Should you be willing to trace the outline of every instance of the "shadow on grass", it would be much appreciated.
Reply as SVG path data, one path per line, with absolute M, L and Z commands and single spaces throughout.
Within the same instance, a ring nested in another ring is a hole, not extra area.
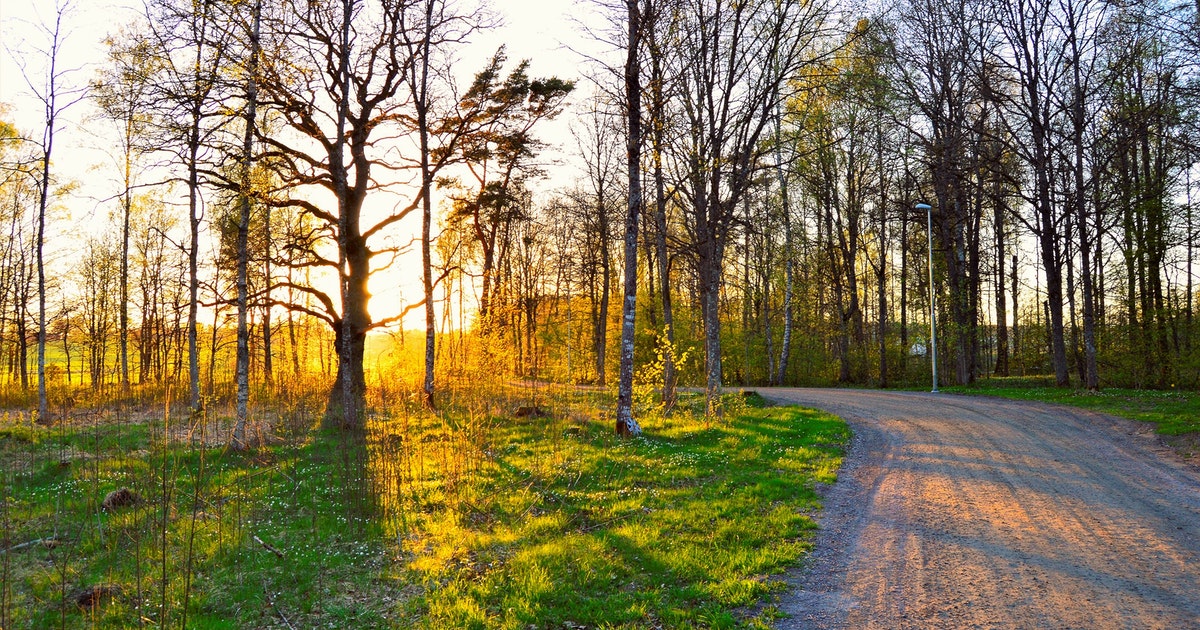
M 617 440 L 598 422 L 571 433 L 555 454 L 536 439 L 548 426 L 514 422 L 501 431 L 507 441 L 491 445 L 497 454 L 482 469 L 475 495 L 483 498 L 441 532 L 425 530 L 424 558 L 414 562 L 433 586 L 422 597 L 418 611 L 427 627 L 566 627 L 572 625 L 624 627 L 649 625 L 729 627 L 736 623 L 733 611 L 762 599 L 781 585 L 770 577 L 796 561 L 807 548 L 813 522 L 804 514 L 819 504 L 813 488 L 818 481 L 832 481 L 847 434 L 844 425 L 828 416 L 786 408 L 749 409 L 724 421 L 678 420 L 634 440 Z M 562 463 L 551 470 L 543 464 L 548 458 Z M 473 523 L 475 513 L 484 511 L 489 517 Z

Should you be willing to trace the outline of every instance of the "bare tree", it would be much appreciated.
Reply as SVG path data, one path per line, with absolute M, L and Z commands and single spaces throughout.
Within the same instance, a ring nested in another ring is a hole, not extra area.
M 120 135 L 119 164 L 121 171 L 121 189 L 118 194 L 121 210 L 121 230 L 119 318 L 119 348 L 120 380 L 123 390 L 128 391 L 130 383 L 129 368 L 129 269 L 133 194 L 137 187 L 136 162 L 143 151 L 147 122 L 144 110 L 149 84 L 147 40 L 123 32 L 105 39 L 109 49 L 106 67 L 101 70 L 100 77 L 93 82 L 92 91 L 103 115 L 116 125 Z
M 46 68 L 44 76 L 34 78 L 23 64 L 21 72 L 43 111 L 42 137 L 39 144 L 41 165 L 39 173 L 35 244 L 38 296 L 37 365 L 38 395 L 38 418 L 46 418 L 48 411 L 46 388 L 46 279 L 44 255 L 46 216 L 52 193 L 52 177 L 51 168 L 55 137 L 63 123 L 62 114 L 85 97 L 85 89 L 70 86 L 69 78 L 73 70 L 61 68 L 60 55 L 67 37 L 64 21 L 73 9 L 68 0 L 55 6 L 52 24 L 38 24 L 46 39 L 44 46 L 35 48 Z
M 34 281 L 34 239 L 28 234 L 32 229 L 27 208 L 37 207 L 39 196 L 39 167 L 41 156 L 34 145 L 12 125 L 0 120 L 0 156 L 3 160 L 0 182 L 0 216 L 4 223 L 5 238 L 0 239 L 0 346 L 8 337 L 12 339 L 10 348 L 0 347 L 0 355 L 4 360 L 9 383 L 18 383 L 23 390 L 29 388 L 28 359 L 29 306 L 35 292 Z
M 1061 51 L 1062 41 L 1054 36 L 1051 19 L 1054 6 L 1052 0 L 1011 0 L 995 5 L 996 19 L 1007 45 L 1007 54 L 998 58 L 1017 84 L 1014 97 L 1008 101 L 1009 125 L 1018 153 L 1031 169 L 1034 180 L 1033 192 L 1029 197 L 1036 219 L 1027 225 L 1038 238 L 1042 265 L 1046 278 L 1048 307 L 1050 316 L 1051 356 L 1057 386 L 1066 386 L 1069 379 L 1064 333 L 1062 261 L 1060 255 L 1060 216 L 1055 210 L 1052 192 L 1054 127 L 1059 113 L 1053 98 L 1065 76 L 1066 66 Z
M 584 237 L 590 241 L 590 247 L 584 248 L 584 259 L 579 262 L 587 266 L 588 290 L 592 307 L 592 351 L 596 384 L 603 386 L 607 384 L 607 353 L 610 297 L 612 292 L 612 279 L 615 263 L 612 247 L 615 201 L 622 193 L 618 181 L 621 175 L 619 135 L 621 131 L 613 122 L 613 112 L 603 111 L 601 100 L 594 100 L 583 117 L 585 127 L 576 127 L 572 131 L 584 165 L 587 190 L 580 189 L 568 192 L 579 212 Z
M 279 117 L 290 133 L 261 137 L 267 148 L 264 157 L 278 164 L 283 185 L 295 189 L 314 185 L 331 195 L 336 208 L 332 211 L 298 193 L 272 203 L 297 208 L 315 220 L 334 243 L 336 257 L 328 258 L 315 249 L 306 252 L 312 264 L 331 269 L 338 281 L 338 299 L 312 286 L 290 286 L 317 299 L 324 310 L 309 312 L 330 324 L 335 333 L 337 375 L 327 402 L 325 424 L 353 430 L 362 429 L 365 386 L 363 351 L 367 331 L 378 324 L 369 316 L 367 283 L 373 257 L 389 252 L 370 248 L 369 239 L 409 214 L 414 204 L 402 204 L 376 224 L 362 226 L 362 208 L 369 193 L 383 187 L 372 175 L 372 168 L 383 163 L 374 149 L 378 136 L 395 132 L 394 122 L 404 103 L 399 96 L 406 59 L 391 44 L 400 39 L 401 17 L 407 3 L 388 1 L 368 12 L 363 1 L 349 0 L 322 5 L 290 0 L 280 3 L 279 12 L 267 21 L 262 62 L 259 88 L 262 105 Z
M 288 132 L 261 136 L 268 149 L 263 157 L 276 163 L 284 187 L 295 193 L 270 203 L 298 209 L 315 223 L 323 237 L 301 248 L 307 266 L 331 270 L 339 280 L 338 299 L 312 286 L 289 282 L 285 285 L 319 302 L 320 311 L 297 304 L 289 305 L 327 322 L 334 330 L 338 370 L 325 415 L 326 424 L 349 429 L 362 428 L 365 386 L 363 352 L 367 331 L 401 319 L 404 311 L 375 321 L 369 312 L 367 282 L 377 266 L 371 263 L 379 257 L 395 258 L 401 247 L 372 244 L 386 235 L 388 228 L 423 206 L 438 163 L 452 161 L 458 147 L 436 149 L 418 136 L 423 109 L 426 130 L 444 124 L 460 130 L 462 120 L 428 121 L 429 88 L 411 84 L 426 80 L 424 56 L 442 40 L 451 41 L 474 28 L 480 20 L 472 13 L 458 13 L 449 5 L 392 0 L 369 4 L 362 0 L 345 0 L 330 4 L 284 0 L 277 15 L 264 20 L 264 51 L 260 88 L 262 106 L 278 117 Z M 420 192 L 400 201 L 372 223 L 364 225 L 364 204 L 373 193 L 386 190 L 399 194 L 399 183 L 410 184 Z M 421 155 L 412 160 L 379 144 L 384 140 L 413 141 Z M 310 195 L 326 195 L 336 209 L 328 210 Z M 332 244 L 337 256 L 324 255 L 321 244 Z M 543 95 L 533 88 L 533 104 Z
M 418 167 L 420 174 L 422 284 L 425 331 L 424 373 L 422 391 L 425 405 L 431 409 L 435 406 L 434 398 L 436 350 L 436 331 L 434 289 L 443 278 L 434 278 L 433 251 L 433 193 L 439 173 L 458 158 L 457 146 L 476 129 L 472 126 L 481 121 L 461 111 L 448 111 L 461 104 L 454 99 L 451 75 L 451 51 L 473 32 L 485 26 L 490 18 L 483 12 L 459 12 L 445 0 L 420 0 L 411 11 L 400 15 L 409 25 L 401 31 L 405 53 L 414 61 L 408 64 L 406 81 L 415 115 L 415 124 L 418 141 Z
M 104 388 L 106 377 L 106 362 L 109 354 L 112 334 L 115 322 L 114 312 L 118 295 L 114 295 L 114 284 L 119 284 L 119 270 L 115 260 L 117 252 L 116 244 L 111 234 L 90 237 L 84 248 L 82 262 L 78 269 L 79 278 L 82 327 L 85 337 L 86 353 L 90 386 L 94 391 Z
M 434 170 L 431 163 L 432 151 L 429 132 L 431 55 L 435 23 L 435 9 L 439 8 L 435 0 L 424 0 L 424 34 L 415 44 L 414 57 L 419 61 L 410 65 L 409 85 L 415 110 L 420 153 L 421 187 L 420 195 L 422 219 L 421 236 L 422 278 L 425 324 L 425 349 L 422 391 L 425 405 L 430 409 L 434 408 L 434 384 L 436 353 L 436 326 L 434 306 L 434 287 L 432 253 L 432 189 L 434 185 Z M 444 2 L 440 7 L 444 12 Z
M 951 341 L 956 351 L 955 372 L 958 383 L 966 384 L 975 379 L 978 320 L 979 263 L 978 258 L 979 221 L 971 201 L 970 179 L 975 115 L 979 101 L 980 50 L 988 45 L 985 21 L 980 19 L 980 5 L 974 0 L 915 0 L 903 8 L 899 18 L 900 30 L 895 39 L 897 77 L 895 86 L 916 115 L 907 123 L 922 145 L 925 163 L 930 175 L 933 195 L 933 246 L 942 245 L 941 259 L 948 275 Z M 938 287 L 930 287 L 931 295 L 937 295 Z
M 174 152 L 185 173 L 188 201 L 188 275 L 187 336 L 189 403 L 192 415 L 201 411 L 198 327 L 199 290 L 200 286 L 199 261 L 201 242 L 200 228 L 203 219 L 202 176 L 211 138 L 226 119 L 217 102 L 218 91 L 223 85 L 218 73 L 227 61 L 227 30 L 220 28 L 214 5 L 208 2 L 196 3 L 179 0 L 151 0 L 147 5 L 147 20 L 150 27 L 144 35 L 150 40 L 146 51 L 154 56 L 155 72 L 147 98 L 157 109 L 155 118 L 164 148 Z
M 761 169 L 769 167 L 770 144 L 762 142 L 780 105 L 789 96 L 789 81 L 819 54 L 816 44 L 827 32 L 830 8 L 825 2 L 802 2 L 797 0 L 730 2 L 726 0 L 692 0 L 680 3 L 678 39 L 670 48 L 672 72 L 676 79 L 677 101 L 683 131 L 672 151 L 677 188 L 687 208 L 690 250 L 697 268 L 705 344 L 706 388 L 709 413 L 713 412 L 722 383 L 719 302 L 725 251 L 733 232 L 738 207 Z
M 1099 60 L 1096 50 L 1100 25 L 1104 19 L 1105 4 L 1088 0 L 1058 0 L 1056 26 L 1066 44 L 1063 52 L 1070 75 L 1061 108 L 1066 111 L 1070 122 L 1068 135 L 1071 154 L 1069 158 L 1072 189 L 1070 203 L 1078 236 L 1078 247 L 1081 261 L 1082 305 L 1084 360 L 1082 379 L 1085 387 L 1093 392 L 1099 389 L 1099 381 L 1096 340 L 1096 291 L 1093 270 L 1094 247 L 1100 231 L 1099 210 L 1089 203 L 1092 186 L 1086 179 L 1087 172 L 1086 155 L 1091 152 L 1090 139 L 1089 108 L 1094 108 Z
M 132 262 L 136 273 L 134 281 L 138 314 L 140 320 L 136 339 L 140 382 L 163 381 L 169 373 L 172 342 L 175 336 L 172 324 L 171 310 L 177 294 L 186 289 L 186 283 L 173 282 L 171 269 L 185 262 L 179 259 L 183 253 L 173 246 L 167 235 L 173 233 L 177 225 L 177 217 L 169 212 L 159 198 L 146 196 L 135 196 L 132 201 L 133 210 L 132 241 Z

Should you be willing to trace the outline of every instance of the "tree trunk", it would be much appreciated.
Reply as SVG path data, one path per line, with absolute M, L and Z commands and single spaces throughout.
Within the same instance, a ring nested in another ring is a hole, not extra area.
M 1010 376 L 1008 341 L 1005 264 L 1006 260 L 1004 230 L 1004 216 L 1005 206 L 998 193 L 993 198 L 993 221 L 996 249 L 996 306 L 996 362 L 993 373 L 999 376 Z
M 364 418 L 362 412 L 365 402 L 365 376 L 363 368 L 365 341 L 365 333 L 355 331 L 353 326 L 340 322 L 336 327 L 334 343 L 336 367 L 335 377 L 327 401 L 323 423 L 326 427 L 354 432 L 364 429 Z M 348 341 L 343 337 L 348 329 L 351 335 Z
M 70 322 L 69 318 L 65 318 L 62 332 L 62 338 L 64 358 L 66 365 L 66 381 L 69 387 L 72 383 L 73 376 L 72 369 L 72 362 L 69 339 Z M 66 310 L 64 306 L 64 314 Z
M 1047 295 L 1046 302 L 1049 322 L 1051 358 L 1057 387 L 1069 386 L 1064 331 L 1062 274 L 1057 255 L 1056 231 L 1052 208 L 1049 174 L 1049 158 L 1046 154 L 1044 132 L 1034 132 L 1035 151 L 1042 157 L 1035 166 L 1035 175 L 1037 190 L 1037 208 L 1039 227 L 1038 234 L 1041 260 L 1046 278 Z M 1041 128 L 1035 124 L 1035 129 Z
M 207 391 L 210 396 L 215 392 L 215 375 L 216 359 L 218 348 L 218 337 L 220 328 L 221 314 L 222 309 L 219 305 L 213 308 L 213 319 L 210 329 L 209 358 L 208 365 L 208 376 Z M 224 303 L 224 298 L 214 289 L 214 301 L 220 303 Z M 101 357 L 104 353 L 99 353 Z
M 886 284 L 887 262 L 887 192 L 883 161 L 883 129 L 882 120 L 877 120 L 877 165 L 880 191 L 879 200 L 878 232 L 879 262 L 877 270 L 878 324 L 878 338 L 880 388 L 888 388 L 888 373 L 886 335 L 887 331 L 887 301 Z
M 335 323 L 335 340 L 337 371 L 326 408 L 324 423 L 327 427 L 356 432 L 364 428 L 365 384 L 363 362 L 366 328 L 369 318 L 366 311 L 367 292 L 366 287 L 369 273 L 368 254 L 364 240 L 359 233 L 359 217 L 362 199 L 358 189 L 352 194 L 345 161 L 347 143 L 346 134 L 352 79 L 349 65 L 352 52 L 351 24 L 355 6 L 351 0 L 343 0 L 337 55 L 338 70 L 336 75 L 340 85 L 341 98 L 337 102 L 336 140 L 330 148 L 329 162 L 338 206 L 337 229 L 340 280 L 339 286 L 342 308 L 341 320 Z M 351 152 L 355 165 L 365 170 L 366 162 L 362 147 L 351 145 Z M 355 174 L 362 179 L 367 173 L 361 170 Z
M 61 28 L 65 9 L 59 8 L 55 16 L 55 21 L 47 53 L 49 66 L 46 77 L 46 93 L 40 94 L 45 116 L 45 127 L 43 131 L 41 175 L 39 185 L 39 198 L 35 247 L 39 309 L 38 314 L 37 349 L 38 419 L 43 422 L 48 421 L 48 405 L 45 374 L 47 333 L 46 328 L 46 289 L 44 259 L 46 213 L 49 203 L 51 180 L 51 163 L 56 127 L 59 121 L 58 89 L 61 76 L 58 70 L 58 55 L 61 44 Z
M 124 188 L 122 199 L 121 253 L 119 287 L 120 294 L 119 319 L 119 340 L 120 380 L 123 393 L 128 393 L 130 385 L 128 353 L 129 311 L 129 246 L 131 234 L 131 201 L 132 173 L 131 157 L 132 141 L 130 123 L 126 121 L 125 137 L 124 178 Z
M 1078 310 L 1076 300 L 1077 288 L 1075 276 L 1074 253 L 1071 246 L 1075 244 L 1074 240 L 1076 227 L 1074 223 L 1075 213 L 1073 207 L 1068 210 L 1065 220 L 1064 242 L 1067 247 L 1062 259 L 1066 268 L 1066 290 L 1067 308 L 1066 318 L 1069 322 L 1070 345 L 1079 381 L 1084 382 L 1087 377 L 1080 340 L 1080 334 L 1077 316 Z
M 246 96 L 245 125 L 242 148 L 242 170 L 239 195 L 239 218 L 236 241 L 237 257 L 236 281 L 237 299 L 236 377 L 236 419 L 230 446 L 235 450 L 244 450 L 250 446 L 245 437 L 248 420 L 249 380 L 250 355 L 248 321 L 248 280 L 249 260 L 248 239 L 251 215 L 252 171 L 254 163 L 253 142 L 256 125 L 257 97 L 257 74 L 259 43 L 261 0 L 254 4 L 252 30 L 250 34 L 251 49 L 246 82 Z
M 900 212 L 900 227 L 901 231 L 900 244 L 901 249 L 900 264 L 900 328 L 901 366 L 902 378 L 907 379 L 907 358 L 909 354 L 908 331 L 908 281 L 909 247 L 908 234 L 909 218 L 908 209 L 912 207 L 906 184 L 903 202 L 904 211 Z
M 704 337 L 705 341 L 706 392 L 706 416 L 710 417 L 720 415 L 719 400 L 722 384 L 720 327 L 719 311 L 721 274 L 721 256 L 712 242 L 701 248 L 700 269 L 701 294 Z
M 263 377 L 266 384 L 270 385 L 274 383 L 273 373 L 274 365 L 272 309 L 272 289 L 271 244 L 273 240 L 271 220 L 272 211 L 269 204 L 264 204 L 264 243 L 263 258 L 262 321 L 263 351 Z M 256 1 L 256 10 L 258 5 Z
M 652 114 L 653 174 L 655 189 L 655 246 L 662 307 L 664 335 L 666 342 L 663 354 L 663 383 L 661 397 L 664 410 L 669 411 L 675 406 L 677 378 L 675 360 L 675 338 L 670 270 L 670 256 L 667 244 L 668 225 L 666 212 L 667 208 L 666 181 L 663 164 L 663 153 L 667 150 L 665 136 L 666 124 L 666 98 L 664 86 L 665 79 L 655 26 L 645 29 L 651 37 L 649 41 L 650 46 Z M 662 12 L 658 10 L 655 14 L 656 21 L 661 16 Z
M 42 422 L 48 422 L 48 404 L 45 377 L 46 323 L 46 290 L 44 260 L 44 252 L 46 213 L 49 199 L 51 157 L 57 113 L 54 102 L 55 98 L 52 78 L 50 92 L 47 102 L 47 125 L 44 137 L 42 167 L 37 218 L 36 251 L 37 284 L 38 288 L 38 326 L 36 344 L 37 360 L 38 420 Z M 56 55 L 52 51 L 50 76 L 55 77 Z
M 675 338 L 669 252 L 667 246 L 667 233 L 665 181 L 661 157 L 662 143 L 661 138 L 656 140 L 654 175 L 656 192 L 655 207 L 657 263 L 659 267 L 660 295 L 662 303 L 663 323 L 666 346 L 663 353 L 663 384 L 661 397 L 664 409 L 668 411 L 674 407 L 676 400 L 677 370 L 675 363 Z M 662 124 L 656 121 L 655 126 Z
M 199 130 L 199 113 L 193 112 L 192 129 L 190 133 L 188 158 L 189 224 L 190 244 L 188 250 L 188 297 L 187 338 L 189 362 L 189 406 L 192 416 L 198 416 L 201 411 L 198 328 L 199 282 L 198 258 L 200 245 L 199 228 L 201 219 L 198 206 L 199 189 L 198 172 Z
M 430 151 L 428 121 L 429 95 L 428 86 L 429 58 L 432 33 L 427 33 L 421 42 L 421 52 L 419 64 L 419 78 L 417 92 L 414 96 L 420 145 L 422 226 L 421 231 L 422 279 L 424 302 L 425 331 L 424 368 L 422 391 L 424 405 L 431 410 L 435 408 L 434 389 L 434 379 L 436 355 L 436 326 L 434 306 L 434 290 L 431 246 L 432 212 L 432 175 L 430 163 Z M 431 30 L 434 5 L 433 0 L 426 0 L 425 9 L 426 28 Z
M 1073 6 L 1068 2 L 1069 40 L 1071 45 L 1073 102 L 1071 107 L 1073 156 L 1074 202 L 1081 257 L 1081 281 L 1083 285 L 1083 301 L 1082 308 L 1084 356 L 1084 387 L 1091 391 L 1099 391 L 1098 364 L 1096 354 L 1095 323 L 1095 283 L 1092 273 L 1091 250 L 1092 246 L 1084 171 L 1085 163 L 1084 159 L 1086 125 L 1084 104 L 1085 92 L 1081 65 L 1082 57 L 1079 46 L 1077 17 Z
M 1011 261 L 1011 280 L 1013 323 L 1011 332 L 1012 334 L 1012 353 L 1015 360 L 1020 361 L 1020 338 L 1019 334 L 1020 330 L 1019 319 L 1019 289 L 1018 256 L 1014 254 Z
M 1185 326 L 1186 334 L 1185 349 L 1190 352 L 1193 348 L 1195 334 L 1194 321 L 1194 303 L 1196 298 L 1194 288 L 1193 262 L 1194 258 L 1196 230 L 1194 223 L 1192 199 L 1192 184 L 1190 176 L 1191 168 L 1185 170 L 1186 222 L 1186 276 L 1185 299 Z M 1200 19 L 1199 11 L 1196 19 Z M 1092 349 L 1094 353 L 1094 345 Z
M 1036 187 L 1035 206 L 1038 219 L 1037 233 L 1042 264 L 1046 279 L 1051 358 L 1057 387 L 1066 387 L 1069 382 L 1064 333 L 1062 272 L 1057 253 L 1057 234 L 1052 202 L 1050 177 L 1051 161 L 1048 134 L 1050 130 L 1046 128 L 1038 86 L 1030 85 L 1025 88 L 1030 101 L 1031 119 L 1031 132 L 1033 144 L 1033 166 Z
M 784 168 L 782 157 L 781 113 L 777 111 L 775 123 L 775 150 L 776 172 L 780 189 L 780 199 L 784 229 L 785 283 L 783 310 L 783 328 L 781 344 L 773 385 L 780 386 L 784 384 L 790 357 L 793 327 L 794 265 L 795 254 L 790 209 L 788 178 Z
M 619 378 L 616 417 L 616 431 L 618 435 L 638 435 L 642 430 L 632 414 L 632 391 L 637 284 L 637 255 L 638 221 L 642 203 L 640 160 L 642 136 L 641 115 L 640 54 L 641 18 L 638 0 L 627 0 L 628 20 L 628 46 L 625 70 L 625 88 L 627 123 L 627 159 L 629 194 L 626 210 L 624 245 L 624 275 L 621 347 L 619 362 Z
M 601 220 L 601 282 L 598 309 L 593 324 L 593 333 L 592 337 L 593 345 L 594 369 L 596 374 L 597 384 L 603 387 L 607 385 L 607 328 L 608 324 L 611 284 L 611 261 L 609 251 L 607 221 Z M 606 212 L 603 208 L 599 208 L 600 213 Z

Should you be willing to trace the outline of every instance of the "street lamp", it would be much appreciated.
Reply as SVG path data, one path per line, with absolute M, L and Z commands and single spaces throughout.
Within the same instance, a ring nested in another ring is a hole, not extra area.
M 930 310 L 931 352 L 932 366 L 932 393 L 938 393 L 936 321 L 936 303 L 933 270 L 932 211 L 932 207 L 926 203 L 917 203 L 914 207 L 918 210 L 923 210 L 927 212 L 927 219 L 929 282 Z

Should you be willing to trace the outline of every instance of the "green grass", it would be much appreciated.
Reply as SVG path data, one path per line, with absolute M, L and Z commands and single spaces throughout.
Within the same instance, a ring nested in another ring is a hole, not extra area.
M 435 417 L 402 407 L 378 415 L 364 442 L 319 433 L 243 455 L 163 441 L 161 422 L 118 422 L 71 428 L 10 425 L 0 428 L 0 492 L 3 547 L 52 536 L 59 542 L 4 554 L 4 628 L 173 625 L 201 628 L 264 627 L 288 621 L 297 627 L 549 628 L 749 627 L 765 625 L 775 611 L 746 612 L 784 586 L 778 575 L 807 551 L 815 525 L 808 515 L 819 507 L 816 484 L 833 482 L 849 432 L 842 422 L 826 414 L 789 407 L 766 407 L 760 398 L 729 397 L 724 420 L 705 422 L 698 397 L 686 398 L 672 417 L 646 417 L 644 437 L 622 440 L 613 436 L 604 395 L 568 395 L 541 400 L 550 417 L 511 417 L 516 402 L 472 398 Z M 103 605 L 86 611 L 66 601 L 78 587 L 115 584 L 122 593 Z M 136 507 L 105 513 L 99 506 L 106 493 L 125 485 L 146 498 Z
M 1135 420 L 1154 423 L 1158 432 L 1165 435 L 1178 436 L 1200 432 L 1200 392 L 1175 390 L 1143 390 L 1116 388 L 1106 388 L 1098 392 L 1067 388 L 1054 388 L 1052 380 L 1044 379 L 1011 377 L 981 380 L 971 386 L 943 387 L 944 392 L 991 395 L 1008 398 L 1056 403 L 1085 408 Z
M 705 427 L 693 420 L 662 423 L 637 440 L 616 440 L 604 425 L 562 429 L 571 446 L 554 454 L 552 442 L 537 423 L 513 423 L 506 427 L 495 465 L 478 489 L 480 505 L 471 505 L 415 563 L 427 582 L 439 584 L 414 601 L 427 627 L 509 628 L 586 626 L 591 627 L 732 627 L 738 624 L 732 611 L 756 602 L 782 585 L 770 577 L 796 561 L 806 549 L 814 523 L 803 513 L 819 507 L 813 483 L 833 481 L 847 433 L 842 422 L 816 412 L 756 406 L 732 412 L 728 421 Z
M 272 448 L 250 455 L 228 453 L 219 448 L 166 447 L 154 438 L 154 425 L 128 423 L 69 429 L 36 427 L 0 432 L 0 457 L 8 469 L 0 496 L 4 501 L 4 546 L 52 537 L 56 542 L 6 554 L 6 628 L 76 627 L 94 622 L 102 627 L 177 625 L 200 628 L 258 627 L 271 621 L 268 598 L 297 615 L 307 614 L 334 592 L 359 586 L 366 593 L 383 556 L 378 529 L 363 519 L 352 521 L 341 492 L 341 469 L 326 440 Z M 117 586 L 121 594 L 103 606 L 85 610 L 69 601 L 81 588 L 96 585 Z M 350 626 L 382 623 L 384 601 L 343 613 L 342 621 Z M 105 494 L 120 487 L 131 487 L 143 500 L 136 506 L 107 511 L 100 507 Z M 337 618 L 332 601 L 309 618 L 329 624 Z M 253 540 L 256 535 L 286 553 L 279 559 Z

